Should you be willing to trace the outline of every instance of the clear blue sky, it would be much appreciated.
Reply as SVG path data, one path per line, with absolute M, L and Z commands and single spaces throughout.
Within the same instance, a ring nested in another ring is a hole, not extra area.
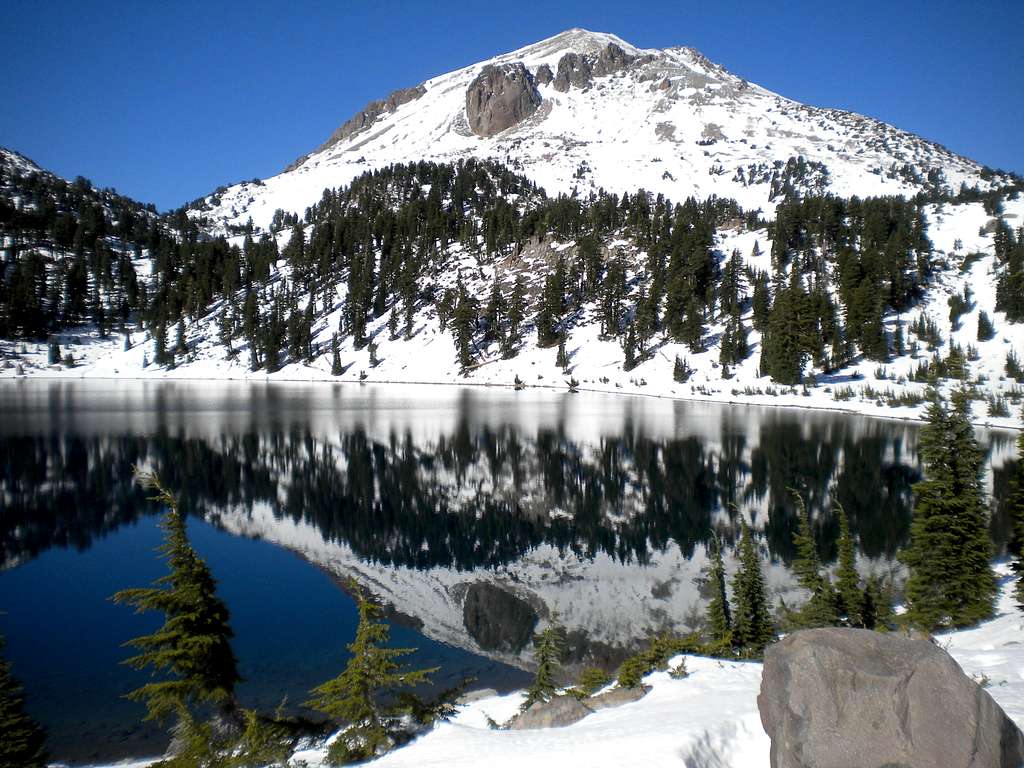
M 730 0 L 535 2 L 290 2 L 70 2 L 4 0 L 0 32 L 0 143 L 65 176 L 79 175 L 167 210 L 237 180 L 270 176 L 323 141 L 335 127 L 370 100 L 434 76 L 577 26 L 615 33 L 639 47 L 693 46 L 735 73 L 782 94 L 807 103 L 858 111 L 924 136 L 991 166 L 1024 173 L 1024 0 L 830 3 L 817 0 L 749 4 Z

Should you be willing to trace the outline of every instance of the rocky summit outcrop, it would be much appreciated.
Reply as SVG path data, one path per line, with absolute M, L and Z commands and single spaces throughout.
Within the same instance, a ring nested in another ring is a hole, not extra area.
M 423 96 L 426 92 L 426 88 L 422 84 L 417 86 L 395 90 L 387 98 L 372 101 L 340 126 L 332 133 L 328 140 L 315 150 L 313 154 L 323 151 L 343 141 L 353 135 L 369 127 L 383 114 L 394 112 L 398 107 L 416 100 Z M 286 168 L 285 173 L 298 167 L 310 155 L 303 155 Z
M 862 630 L 829 628 L 795 632 L 766 651 L 758 705 L 763 726 L 771 739 L 771 768 L 1010 768 L 1024 765 L 1024 736 L 983 688 L 969 678 L 945 651 L 926 640 Z
M 541 103 L 541 97 L 536 88 L 532 77 L 521 61 L 502 65 L 487 64 L 470 84 L 466 93 L 466 114 L 470 127 L 476 135 L 486 137 L 493 136 L 517 124 L 535 112 Z
M 622 70 L 634 62 L 635 58 L 627 53 L 615 43 L 608 43 L 596 56 L 571 52 L 564 54 L 558 62 L 556 74 L 553 81 L 553 88 L 560 92 L 567 92 L 570 87 L 585 88 L 589 86 L 594 78 L 609 75 Z

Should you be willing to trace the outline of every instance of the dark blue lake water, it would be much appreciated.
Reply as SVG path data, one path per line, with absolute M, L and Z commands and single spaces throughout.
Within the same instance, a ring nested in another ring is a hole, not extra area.
M 76 762 L 160 753 L 168 738 L 159 728 L 141 723 L 143 708 L 121 697 L 146 677 L 122 666 L 124 641 L 157 627 L 161 617 L 137 614 L 107 599 L 119 589 L 147 584 L 160 575 L 158 511 L 131 481 L 134 464 L 154 468 L 182 500 L 194 546 L 210 565 L 231 613 L 245 705 L 265 709 L 302 703 L 309 689 L 341 670 L 354 629 L 354 604 L 339 585 L 352 576 L 390 607 L 394 644 L 419 648 L 413 664 L 443 667 L 436 680 L 445 687 L 469 675 L 481 686 L 513 689 L 528 679 L 531 630 L 555 610 L 570 630 L 571 653 L 578 662 L 613 662 L 651 630 L 692 626 L 704 598 L 696 581 L 711 531 L 732 543 L 742 514 L 759 531 L 768 583 L 779 596 L 791 595 L 793 508 L 787 489 L 797 486 L 809 501 L 822 558 L 833 560 L 839 501 L 850 515 L 862 571 L 891 571 L 908 532 L 912 485 L 920 477 L 914 424 L 846 416 L 605 396 L 477 390 L 198 383 L 4 382 L 0 388 L 0 629 L 33 714 L 49 728 L 52 756 Z M 1003 505 L 1013 458 L 1013 434 L 978 433 L 989 454 L 993 541 L 1000 547 L 1009 528 Z

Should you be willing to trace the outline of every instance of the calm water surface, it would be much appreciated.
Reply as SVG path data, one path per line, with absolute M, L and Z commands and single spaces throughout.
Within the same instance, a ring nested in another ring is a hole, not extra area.
M 593 395 L 470 389 L 226 383 L 11 382 L 0 385 L 0 628 L 34 714 L 49 727 L 53 757 L 76 761 L 157 753 L 167 741 L 159 729 L 141 724 L 142 707 L 120 697 L 146 678 L 118 664 L 128 653 L 122 643 L 157 626 L 160 617 L 139 616 L 107 599 L 120 588 L 146 584 L 164 572 L 153 551 L 159 544 L 158 512 L 131 481 L 134 464 L 155 469 L 180 496 L 194 544 L 216 575 L 231 615 L 243 677 L 239 697 L 248 706 L 299 705 L 309 688 L 340 671 L 355 624 L 354 606 L 339 584 L 353 575 L 390 606 L 395 643 L 419 648 L 415 663 L 443 666 L 438 685 L 472 675 L 480 686 L 517 687 L 527 678 L 530 635 L 537 622 L 556 609 L 570 631 L 575 660 L 612 662 L 652 630 L 692 626 L 703 602 L 698 577 L 711 531 L 734 543 L 741 514 L 759 529 L 768 582 L 779 596 L 791 595 L 793 508 L 786 488 L 797 487 L 808 499 L 823 560 L 833 560 L 838 525 L 833 505 L 843 503 L 857 537 L 862 569 L 888 571 L 908 535 L 911 485 L 920 478 L 916 425 L 842 415 Z M 1003 506 L 1013 459 L 1013 434 L 978 432 L 989 455 L 994 541 L 1001 547 L 1009 530 Z

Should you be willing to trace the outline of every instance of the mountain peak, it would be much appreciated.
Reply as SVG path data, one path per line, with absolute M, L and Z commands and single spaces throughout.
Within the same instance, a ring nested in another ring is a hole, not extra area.
M 602 189 L 622 193 L 640 188 L 678 200 L 714 195 L 736 199 L 745 209 L 772 213 L 776 202 L 790 192 L 847 196 L 903 195 L 986 183 L 979 165 L 925 140 L 865 116 L 799 104 L 738 77 L 692 48 L 641 49 L 611 33 L 572 28 L 522 47 L 426 80 L 371 102 L 341 125 L 323 145 L 262 185 L 239 185 L 211 198 L 202 213 L 220 226 L 239 226 L 251 217 L 257 226 L 267 226 L 277 209 L 300 211 L 320 198 L 325 188 L 342 186 L 365 171 L 413 160 L 448 162 L 474 157 L 504 162 L 550 193 L 587 195 Z
M 572 28 L 498 57 L 499 60 L 512 59 L 520 59 L 529 64 L 570 52 L 581 54 L 598 54 L 610 44 L 616 45 L 629 54 L 635 55 L 641 52 L 638 48 L 614 34 L 587 30 L 582 28 Z

